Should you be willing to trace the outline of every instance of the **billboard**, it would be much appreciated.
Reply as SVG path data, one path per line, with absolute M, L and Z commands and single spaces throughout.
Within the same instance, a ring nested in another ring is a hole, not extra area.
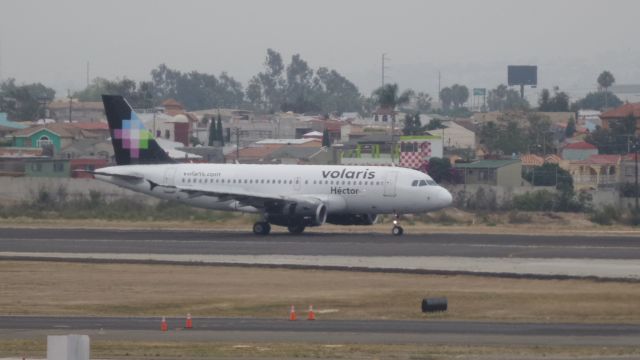
M 537 66 L 523 65 L 508 65 L 508 86 L 521 85 L 528 85 L 537 86 Z
M 473 95 L 476 96 L 485 96 L 486 94 L 486 88 L 474 88 L 473 91 Z

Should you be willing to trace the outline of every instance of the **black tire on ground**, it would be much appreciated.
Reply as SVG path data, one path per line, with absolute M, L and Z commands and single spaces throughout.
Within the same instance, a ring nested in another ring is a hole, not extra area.
M 305 226 L 305 225 L 300 224 L 296 224 L 294 225 L 290 225 L 287 227 L 289 232 L 292 234 L 299 234 L 303 233 L 306 227 Z
M 442 297 L 440 298 L 424 298 L 422 302 L 422 312 L 436 312 L 447 311 L 448 306 L 447 297 Z
M 392 234 L 396 236 L 404 235 L 403 234 L 403 228 L 400 226 L 394 226 L 392 229 Z
M 259 235 L 265 235 L 269 234 L 270 230 L 270 224 L 266 222 L 255 222 L 253 226 L 253 230 L 254 234 Z

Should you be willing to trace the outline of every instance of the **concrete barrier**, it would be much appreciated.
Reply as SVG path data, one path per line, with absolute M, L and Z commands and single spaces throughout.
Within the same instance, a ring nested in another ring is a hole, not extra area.
M 90 341 L 89 336 L 85 335 L 51 335 L 47 337 L 47 360 L 89 360 L 90 356 Z

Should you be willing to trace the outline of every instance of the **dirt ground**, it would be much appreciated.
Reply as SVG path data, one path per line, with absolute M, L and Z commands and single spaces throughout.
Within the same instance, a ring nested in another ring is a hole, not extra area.
M 119 315 L 142 316 L 183 316 L 188 312 L 196 316 L 240 316 L 286 318 L 290 304 L 302 310 L 312 303 L 319 317 L 330 319 L 414 319 L 426 317 L 420 311 L 421 300 L 425 297 L 447 296 L 449 303 L 449 311 L 427 317 L 438 319 L 547 322 L 640 323 L 640 283 L 602 282 L 590 280 L 547 280 L 513 279 L 472 276 L 449 276 L 309 270 L 197 266 L 0 261 L 0 313 L 6 315 Z
M 283 360 L 296 358 L 315 359 L 421 359 L 436 360 L 441 359 L 508 360 L 527 360 L 543 358 L 547 360 L 590 359 L 637 359 L 640 355 L 640 347 L 582 347 L 526 346 L 500 346 L 422 345 L 411 344 L 403 345 L 339 344 L 228 343 L 210 342 L 161 342 L 103 341 L 98 340 L 91 343 L 91 357 L 99 359 L 180 359 L 184 360 L 210 358 L 245 359 L 279 359 Z M 14 341 L 0 341 L 0 356 L 6 356 L 32 358 L 46 358 L 46 343 L 42 340 L 18 340 Z

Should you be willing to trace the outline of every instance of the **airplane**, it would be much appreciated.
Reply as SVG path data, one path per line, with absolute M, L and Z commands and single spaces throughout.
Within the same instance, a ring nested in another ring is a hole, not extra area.
M 166 200 L 172 200 L 198 207 L 209 209 L 261 214 L 261 219 L 253 224 L 253 233 L 260 236 L 269 234 L 273 225 L 286 227 L 291 234 L 301 234 L 307 227 L 320 226 L 326 223 L 341 225 L 373 225 L 380 214 L 394 214 L 392 235 L 401 235 L 405 232 L 399 223 L 400 214 L 421 213 L 447 208 L 452 202 L 452 195 L 426 174 L 413 169 L 387 166 L 366 166 L 250 164 L 178 163 L 167 155 L 141 121 L 124 97 L 116 95 L 102 95 L 117 165 L 89 171 L 95 178 L 118 186 Z

